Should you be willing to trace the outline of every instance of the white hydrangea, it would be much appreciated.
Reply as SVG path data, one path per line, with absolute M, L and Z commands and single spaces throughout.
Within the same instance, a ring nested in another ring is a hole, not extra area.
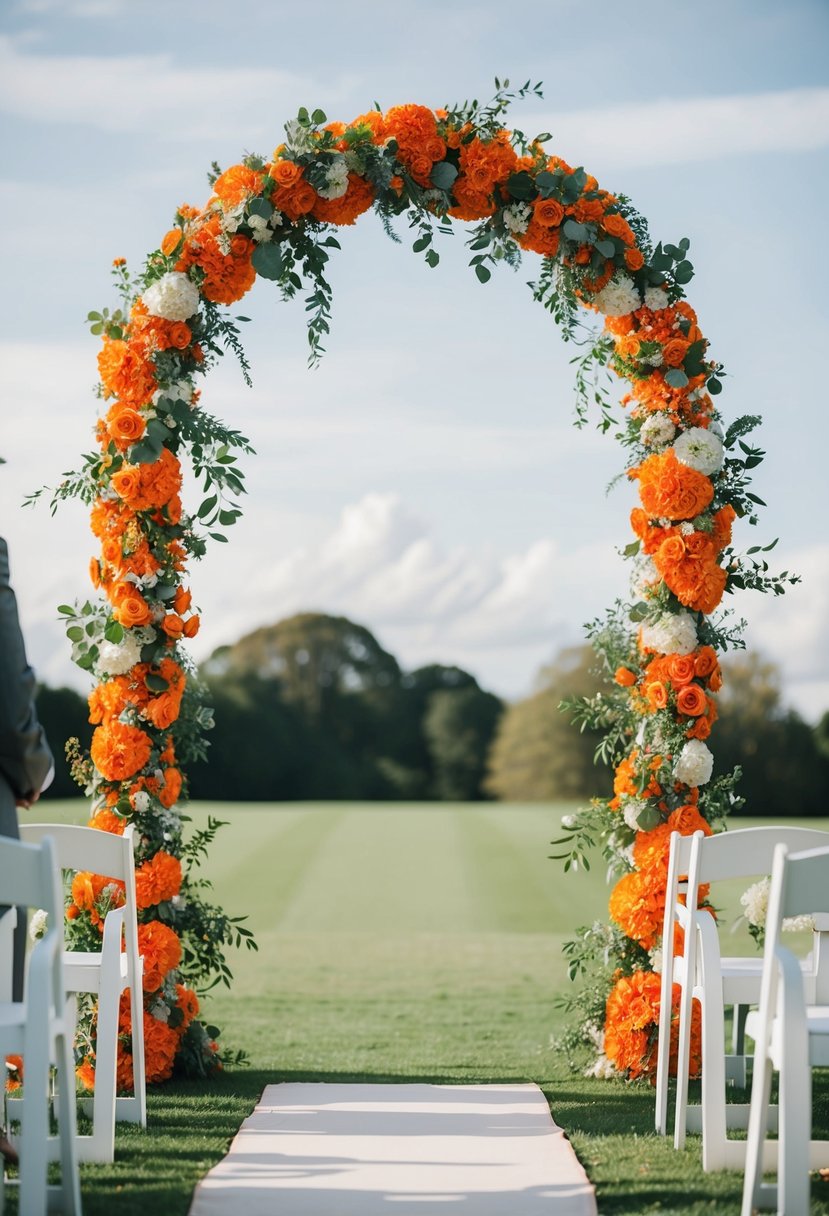
M 661 448 L 671 443 L 676 433 L 676 427 L 669 417 L 663 413 L 654 413 L 649 416 L 642 425 L 640 431 L 640 441 L 648 447 Z
M 122 642 L 115 643 L 104 640 L 99 647 L 98 669 L 103 674 L 110 676 L 123 675 L 139 662 L 140 658 L 142 642 L 136 635 L 137 631 L 130 630 L 126 632 Z
M 662 971 L 663 957 L 662 946 L 656 946 L 649 953 L 651 967 L 654 972 L 661 975 Z
M 605 287 L 593 297 L 593 302 L 598 310 L 606 316 L 623 316 L 641 307 L 642 301 L 639 291 L 631 277 L 623 272 L 618 272 Z
M 146 791 L 140 790 L 134 793 L 131 799 L 134 811 L 139 814 L 145 813 L 149 810 L 150 804 L 150 796 Z
M 722 466 L 724 455 L 723 443 L 719 437 L 709 429 L 698 427 L 692 427 L 680 434 L 674 445 L 674 451 L 678 461 L 708 476 L 718 471 Z
M 647 650 L 662 654 L 674 654 L 685 655 L 694 650 L 697 644 L 697 631 L 693 617 L 687 612 L 681 611 L 677 613 L 663 613 L 654 621 L 643 625 L 641 632 L 642 645 Z
M 48 914 L 46 910 L 42 909 L 38 909 L 32 915 L 29 926 L 29 937 L 32 942 L 36 942 L 45 936 L 47 930 Z
M 143 302 L 150 315 L 173 321 L 184 321 L 198 311 L 200 299 L 198 288 L 187 275 L 181 272 L 172 271 L 165 274 L 143 292 Z
M 674 775 L 676 780 L 688 786 L 695 787 L 705 784 L 710 780 L 713 768 L 713 755 L 705 743 L 697 739 L 691 739 L 684 744 L 674 765 Z
M 634 831 L 639 831 L 639 818 L 648 807 L 647 803 L 638 799 L 630 798 L 625 801 L 623 812 L 623 817 L 625 822 L 630 829 Z
M 348 167 L 344 158 L 339 156 L 334 158 L 326 170 L 325 176 L 326 182 L 325 186 L 316 187 L 316 191 L 323 199 L 332 200 L 340 198 L 348 191 Z
M 528 228 L 532 212 L 531 205 L 524 203 L 518 202 L 504 208 L 502 215 L 505 227 L 514 234 L 523 234 Z
M 236 233 L 243 220 L 246 205 L 244 201 L 225 211 L 219 211 L 220 220 L 219 218 L 220 227 L 223 232 L 232 234 Z
M 644 297 L 644 303 L 647 308 L 652 311 L 660 311 L 668 306 L 668 299 L 666 291 L 663 288 L 651 286 L 646 289 Z

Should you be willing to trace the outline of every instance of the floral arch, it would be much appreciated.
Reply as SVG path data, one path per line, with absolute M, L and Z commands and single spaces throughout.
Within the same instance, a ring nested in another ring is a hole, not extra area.
M 219 826 L 213 820 L 185 841 L 179 802 L 186 790 L 185 765 L 204 753 L 203 733 L 212 723 L 184 643 L 199 631 L 185 569 L 239 517 L 244 481 L 236 456 L 251 449 L 246 439 L 201 408 L 199 380 L 226 350 L 234 353 L 249 376 L 237 322 L 226 310 L 240 301 L 258 276 L 275 282 L 285 298 L 305 295 L 311 363 L 321 357 L 333 302 L 325 267 L 338 244 L 334 232 L 373 207 L 391 236 L 393 220 L 404 216 L 429 267 L 440 261 L 435 238 L 458 220 L 472 225 L 468 238 L 473 272 L 485 283 L 500 260 L 514 265 L 524 251 L 542 258 L 532 294 L 570 339 L 584 333 L 584 315 L 604 323 L 589 332 L 577 374 L 577 423 L 595 406 L 600 428 L 615 431 L 639 496 L 625 555 L 633 564 L 633 594 L 592 627 L 592 638 L 610 679 L 608 693 L 576 707 L 576 718 L 604 728 L 603 757 L 615 766 L 615 796 L 578 812 L 561 843 L 566 866 L 583 862 L 585 849 L 599 840 L 618 877 L 610 899 L 610 925 L 594 927 L 569 945 L 572 967 L 594 977 L 581 996 L 583 1024 L 605 1030 L 606 1056 L 613 1068 L 633 1077 L 651 1069 L 659 989 L 653 973 L 663 902 L 669 832 L 712 831 L 734 800 L 734 775 L 713 779 L 708 738 L 717 716 L 718 656 L 740 633 L 714 616 L 725 592 L 742 587 L 783 590 L 761 558 L 734 554 L 730 534 L 737 515 L 754 523 L 757 498 L 748 491 L 748 473 L 763 455 L 743 441 L 758 419 L 739 419 L 724 431 L 714 404 L 723 376 L 684 292 L 693 275 L 687 242 L 652 245 L 646 222 L 627 199 L 600 188 L 595 178 L 545 151 L 546 134 L 530 140 L 503 125 L 509 100 L 541 92 L 529 82 L 512 93 L 497 81 L 494 101 L 434 111 L 418 104 L 372 110 L 345 124 L 302 109 L 271 157 L 252 156 L 211 178 L 213 193 L 203 208 L 180 206 L 173 225 L 134 278 L 119 258 L 112 269 L 123 306 L 88 316 L 103 345 L 98 357 L 103 404 L 94 450 L 54 495 L 88 501 L 99 550 L 90 563 L 97 599 L 62 609 L 76 662 L 96 678 L 89 711 L 95 727 L 89 756 L 74 748 L 74 774 L 92 796 L 92 826 L 115 833 L 137 823 L 148 1080 L 164 1080 L 177 1061 L 204 1075 L 222 1063 L 214 1029 L 200 1023 L 195 989 L 229 976 L 223 947 L 251 938 L 246 928 L 211 904 L 189 872 Z M 67 914 L 75 941 L 94 939 L 103 913 L 121 894 L 101 877 L 78 875 Z M 616 423 L 603 383 L 606 367 L 626 383 L 623 421 Z M 180 495 L 185 455 L 205 489 L 200 505 L 184 507 Z M 95 1023 L 87 1016 L 80 1052 L 81 1077 L 91 1082 Z M 119 1080 L 128 1084 L 132 1058 L 126 1037 L 119 1054 Z M 647 1000 L 652 1017 L 630 1018 L 633 991 Z

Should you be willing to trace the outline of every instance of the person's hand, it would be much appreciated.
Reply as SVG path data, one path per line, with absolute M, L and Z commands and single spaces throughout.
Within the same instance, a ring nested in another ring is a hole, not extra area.
M 36 803 L 40 796 L 40 790 L 30 792 L 30 793 L 25 796 L 16 799 L 15 806 L 25 809 L 29 809 Z

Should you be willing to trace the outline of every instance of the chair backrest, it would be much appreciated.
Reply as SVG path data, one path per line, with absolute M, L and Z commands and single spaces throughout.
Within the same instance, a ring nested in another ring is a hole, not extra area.
M 127 824 L 123 836 L 93 828 L 61 824 L 27 824 L 20 826 L 21 838 L 34 843 L 48 837 L 53 840 L 59 868 L 63 870 L 78 870 L 87 871 L 124 882 L 125 887 L 124 922 L 127 950 L 133 963 L 137 964 L 138 956 L 137 932 L 137 909 L 134 858 L 134 824 Z
M 28 843 L 0 835 L 0 898 L 17 908 L 42 909 L 47 913 L 47 927 L 45 937 L 52 941 L 57 940 L 58 949 L 54 949 L 52 967 L 52 985 L 56 1000 L 63 987 L 62 981 L 61 951 L 63 943 L 63 905 L 59 869 L 53 839 L 47 835 L 38 843 Z M 11 968 L 11 953 L 3 960 Z M 4 989 L 9 987 L 4 981 Z
M 729 831 L 711 836 L 695 833 L 696 846 L 692 847 L 688 882 L 697 885 L 730 878 L 742 878 L 770 874 L 776 846 L 783 844 L 791 851 L 801 851 L 829 846 L 829 832 L 783 825 L 772 825 Z
M 784 843 L 775 852 L 772 875 L 772 887 L 777 882 L 779 888 L 774 908 L 770 892 L 768 919 L 769 926 L 773 918 L 782 922 L 783 918 L 811 914 L 829 914 L 829 842 L 822 847 L 792 853 Z

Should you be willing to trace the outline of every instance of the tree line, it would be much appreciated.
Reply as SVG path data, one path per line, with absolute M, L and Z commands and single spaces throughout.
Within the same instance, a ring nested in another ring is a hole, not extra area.
M 217 649 L 198 672 L 212 699 L 215 721 L 207 760 L 189 769 L 191 798 L 243 801 L 314 800 L 479 800 L 538 801 L 587 798 L 609 792 L 613 775 L 593 758 L 599 737 L 577 730 L 559 708 L 561 702 L 596 694 L 604 687 L 590 646 L 563 649 L 539 674 L 533 694 L 510 705 L 480 687 L 474 676 L 459 667 L 431 664 L 406 672 L 368 629 L 345 618 L 302 612 Z M 720 716 L 712 743 L 718 772 L 740 763 L 746 814 L 826 815 L 829 804 L 829 711 L 815 729 L 783 703 L 778 669 L 756 655 L 739 654 L 726 664 L 725 683 L 719 698 Z M 63 741 L 75 735 L 87 745 L 91 734 L 85 699 L 72 690 L 40 687 L 37 709 L 59 762 L 50 797 L 78 794 L 60 753 Z

